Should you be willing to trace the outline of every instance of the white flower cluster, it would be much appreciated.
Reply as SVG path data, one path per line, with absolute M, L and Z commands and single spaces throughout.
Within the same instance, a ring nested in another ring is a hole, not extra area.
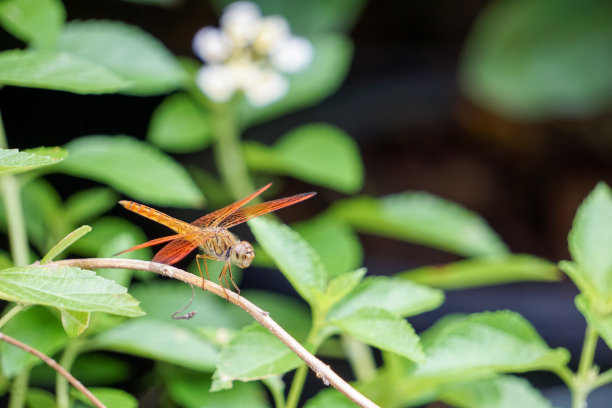
M 237 92 L 242 91 L 251 105 L 258 107 L 267 105 L 281 98 L 287 93 L 289 85 L 287 80 L 280 72 L 291 73 L 300 71 L 310 64 L 313 54 L 313 47 L 307 39 L 292 35 L 288 22 L 281 16 L 276 15 L 263 17 L 258 6 L 252 2 L 241 1 L 231 4 L 224 10 L 220 22 L 220 28 L 204 27 L 196 33 L 192 44 L 194 53 L 206 63 L 197 74 L 196 81 L 201 90 L 212 100 L 219 102 L 227 101 Z

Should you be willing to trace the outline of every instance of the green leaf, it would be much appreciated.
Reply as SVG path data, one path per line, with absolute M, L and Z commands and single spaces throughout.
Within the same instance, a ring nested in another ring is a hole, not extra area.
M 58 49 L 100 65 L 130 81 L 131 86 L 125 92 L 137 95 L 151 95 L 167 93 L 183 85 L 185 78 L 185 74 L 177 60 L 165 47 L 161 42 L 138 27 L 115 21 L 91 21 L 73 21 L 68 23 L 58 39 Z
M 422 335 L 422 339 L 427 359 L 426 363 L 415 368 L 414 375 L 420 376 L 449 377 L 465 378 L 470 375 L 485 375 L 493 373 L 520 372 L 539 370 L 551 370 L 565 365 L 569 359 L 569 352 L 563 348 L 550 349 L 529 323 L 519 314 L 509 311 L 498 311 L 473 314 L 440 322 L 430 330 L 434 333 Z
M 612 311 L 612 253 L 608 250 L 612 244 L 612 190 L 603 182 L 598 184 L 580 206 L 574 219 L 572 228 L 568 236 L 569 251 L 574 261 L 574 273 L 567 270 L 568 264 L 560 264 L 560 266 L 588 296 L 598 303 L 595 307 L 604 308 L 606 312 Z M 606 306 L 598 304 L 606 302 Z
M 248 165 L 255 171 L 286 174 L 305 181 L 331 188 L 347 193 L 354 193 L 361 189 L 363 181 L 363 166 L 357 144 L 342 130 L 334 126 L 320 123 L 301 126 L 282 136 L 274 147 L 267 148 L 254 142 L 245 145 L 245 152 Z
M 612 349 L 612 316 L 608 314 L 602 315 L 590 304 L 588 297 L 580 293 L 575 299 L 575 303 L 577 308 L 585 318 L 589 325 L 593 326 L 604 340 L 608 346 L 608 347 Z
M 82 312 L 63 309 L 61 311 L 61 319 L 62 325 L 67 334 L 71 337 L 75 337 L 81 334 L 89 325 L 90 318 L 91 312 Z
M 349 271 L 355 270 L 362 264 L 363 256 L 363 249 L 358 237 L 352 229 L 345 223 L 340 222 L 331 217 L 323 216 L 316 217 L 292 226 L 310 245 L 320 257 L 326 269 L 331 277 L 335 277 Z
M 99 219 L 92 223 L 92 231 L 74 244 L 71 248 L 80 254 L 91 257 L 99 256 L 103 251 L 102 249 L 111 241 L 116 240 L 123 242 L 127 241 L 125 237 L 129 237 L 131 246 L 141 243 L 146 241 L 146 237 L 140 228 L 126 220 L 121 218 L 107 216 Z M 139 259 L 151 259 L 151 250 L 147 248 L 128 253 L 130 258 Z M 128 247 L 121 249 L 127 249 Z
M 400 317 L 406 317 L 422 313 L 436 308 L 443 303 L 444 295 L 442 291 L 413 283 L 402 279 L 381 276 L 365 278 L 357 287 L 357 288 L 340 301 L 331 311 L 330 317 L 337 319 L 347 317 L 355 313 L 373 308 L 382 309 Z
M 514 376 L 501 376 L 469 382 L 464 382 L 452 385 L 445 389 L 440 397 L 440 400 L 457 408 L 513 408 L 517 407 L 526 408 L 552 408 L 552 404 L 535 388 L 525 379 Z
M 221 351 L 217 368 L 213 375 L 213 383 L 211 389 L 213 391 L 230 388 L 234 380 L 249 381 L 284 373 L 299 366 L 302 361 L 285 345 L 272 334 L 257 324 L 253 324 L 242 329 Z
M 111 407 L 132 408 L 136 408 L 139 406 L 138 401 L 134 396 L 122 390 L 110 388 L 96 387 L 89 387 L 88 389 L 106 406 Z M 88 398 L 76 389 L 71 389 L 71 395 L 80 401 L 90 406 L 94 406 Z
M 28 388 L 26 396 L 27 408 L 56 408 L 55 395 L 45 390 L 33 388 Z
M 390 351 L 405 357 L 416 362 L 421 363 L 425 362 L 425 356 L 418 337 L 412 328 L 405 319 L 399 317 L 386 310 L 373 307 L 366 309 L 361 309 L 345 317 L 331 321 L 340 327 L 342 331 L 348 333 L 357 339 L 365 343 L 383 350 Z
M 79 191 L 68 197 L 65 203 L 65 210 L 66 214 L 70 219 L 72 223 L 77 225 L 81 223 L 88 222 L 98 217 L 112 208 L 117 204 L 117 196 L 111 189 L 98 187 Z
M 49 356 L 51 356 L 64 347 L 68 339 L 56 317 L 47 309 L 41 307 L 33 307 L 21 312 L 6 323 L 2 331 L 6 334 L 17 339 Z M 36 356 L 32 355 L 21 349 L 8 344 L 2 344 L 2 373 L 7 377 L 11 378 L 33 365 L 43 363 Z
M 317 295 L 323 293 L 326 284 L 327 274 L 318 256 L 310 246 L 294 231 L 287 226 L 268 219 L 258 218 L 249 221 L 249 225 L 258 242 L 270 256 L 281 271 L 300 295 L 311 304 L 315 301 Z
M 258 382 L 236 383 L 231 390 L 225 390 L 214 392 L 209 391 L 211 384 L 210 375 L 190 372 L 169 375 L 166 381 L 168 391 L 172 399 L 180 406 L 186 408 L 216 407 L 231 408 L 264 408 L 269 406 L 263 387 Z
M 328 408 L 332 407 L 337 408 L 354 408 L 356 404 L 338 391 L 334 389 L 328 388 L 329 389 L 324 389 L 319 392 L 313 397 L 308 400 L 304 406 L 304 408 Z
M 408 279 L 417 283 L 447 290 L 452 289 L 459 289 L 515 282 L 534 281 L 557 281 L 561 278 L 557 267 L 547 260 L 529 255 L 509 255 L 500 257 L 484 258 L 477 258 L 459 261 L 443 265 L 424 266 L 400 273 L 395 276 Z
M 100 386 L 120 383 L 131 379 L 131 370 L 130 363 L 121 355 L 111 356 L 108 352 L 101 353 L 90 352 L 92 353 L 80 354 L 70 370 L 71 374 L 80 381 L 85 384 L 95 384 Z M 39 366 L 47 368 L 45 373 L 37 373 L 33 371 L 31 377 L 33 383 L 54 384 L 55 380 L 56 372 L 46 366 Z
M 87 225 L 83 225 L 72 232 L 65 237 L 48 252 L 43 258 L 40 263 L 45 264 L 51 261 L 76 241 L 82 237 L 86 234 L 91 231 L 91 227 Z
M 25 151 L 20 152 L 16 149 L 4 149 L 0 148 L 0 175 L 16 174 L 25 172 L 54 164 L 60 161 L 62 159 L 47 155 L 34 153 L 35 152 Z
M 66 53 L 28 51 L 18 50 L 13 50 L 0 53 L 0 84 L 27 87 L 49 89 L 72 92 L 82 94 L 91 94 L 114 93 L 128 88 L 130 83 L 105 67 Z
M 3 27 L 13 35 L 34 47 L 41 49 L 47 49 L 52 48 L 55 43 L 57 37 L 63 27 L 65 20 L 65 10 L 61 1 L 57 0 L 4 0 L 0 5 L 0 21 Z
M 332 207 L 330 215 L 348 223 L 360 231 L 418 243 L 465 256 L 486 256 L 508 254 L 508 249 L 498 236 L 481 217 L 457 204 L 423 192 L 404 192 L 377 199 L 366 196 L 353 198 L 338 202 Z
M 329 281 L 325 292 L 319 300 L 322 304 L 326 303 L 330 307 L 334 305 L 354 289 L 361 282 L 367 271 L 367 268 L 360 268 L 353 271 L 345 273 L 334 278 Z
M 58 169 L 71 175 L 88 178 L 105 183 L 122 192 L 136 199 L 164 206 L 179 206 L 183 207 L 196 206 L 202 203 L 203 197 L 185 170 L 171 158 L 152 146 L 127 136 L 87 136 L 72 141 L 66 147 L 70 155 Z
M 489 3 L 476 22 L 467 42 L 460 71 L 461 84 L 465 92 L 477 102 L 504 115 L 522 120 L 533 120 L 568 116 L 591 117 L 608 110 L 612 101 L 612 75 L 607 67 L 612 66 L 612 54 L 603 51 L 612 47 L 612 26 L 608 23 L 612 17 L 612 6 L 609 2 L 593 1 L 560 2 L 553 0 L 534 1 L 526 0 L 503 0 Z M 585 64 L 585 61 L 597 61 L 597 64 Z
M 204 111 L 193 99 L 186 94 L 180 93 L 169 96 L 159 105 L 153 114 L 149 127 L 147 138 L 150 142 L 167 151 L 177 153 L 185 153 L 200 150 L 211 144 L 213 140 L 213 118 L 211 112 Z
M 289 90 L 287 95 L 278 101 L 262 108 L 251 107 L 245 100 L 242 106 L 242 113 L 243 123 L 245 127 L 270 120 L 281 115 L 309 106 L 314 105 L 335 92 L 339 87 L 346 76 L 351 62 L 353 50 L 352 44 L 348 38 L 342 35 L 330 34 L 320 34 L 309 38 L 314 47 L 314 60 L 306 70 L 287 76 L 289 83 Z
M 218 352 L 211 344 L 197 335 L 189 329 L 177 324 L 169 318 L 161 320 L 146 317 L 127 321 L 100 334 L 93 339 L 92 347 L 102 349 L 121 352 L 167 362 L 200 371 L 212 371 L 218 359 Z
M 45 267 L 31 266 L 5 269 L 0 272 L 0 297 L 5 300 L 28 304 L 38 304 L 76 311 L 87 312 L 94 312 L 99 311 L 122 316 L 139 316 L 143 314 L 142 310 L 138 307 L 138 302 L 128 294 L 126 289 L 109 280 L 97 276 L 94 272 L 74 267 Z

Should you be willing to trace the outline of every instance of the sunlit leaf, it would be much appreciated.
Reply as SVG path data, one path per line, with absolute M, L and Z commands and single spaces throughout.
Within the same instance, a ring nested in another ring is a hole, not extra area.
M 61 319 L 62 325 L 67 334 L 71 337 L 75 337 L 81 334 L 88 327 L 90 319 L 90 312 L 81 312 L 64 309 L 61 309 Z
M 72 21 L 68 23 L 58 39 L 58 49 L 100 65 L 130 81 L 131 86 L 125 92 L 140 95 L 149 95 L 165 93 L 175 89 L 182 85 L 185 79 L 185 74 L 177 60 L 165 47 L 161 42 L 140 28 L 117 21 Z
M 5 29 L 20 39 L 34 47 L 44 49 L 48 49 L 52 47 L 65 22 L 65 11 L 62 2 L 58 0 L 5 0 L 0 3 L 0 21 Z
M 58 169 L 71 175 L 88 178 L 108 184 L 114 188 L 138 200 L 165 206 L 198 206 L 202 201 L 202 195 L 184 169 L 170 157 L 148 144 L 126 136 L 90 136 L 79 138 L 69 143 L 66 147 L 70 155 Z
M 87 225 L 83 225 L 72 232 L 65 237 L 49 251 L 41 261 L 41 265 L 47 263 L 54 259 L 62 252 L 70 246 L 75 242 L 86 234 L 91 231 L 91 227 Z
M 29 151 L 23 151 L 21 152 L 16 149 L 0 149 L 0 175 L 16 174 L 24 172 L 54 164 L 60 161 L 61 158 L 54 157 L 47 155 L 39 154 Z
M 12 50 L 0 53 L 0 84 L 7 85 L 48 89 L 72 92 L 82 94 L 91 94 L 114 93 L 128 88 L 130 83 L 105 67 L 70 54 L 53 52 L 39 52 L 31 50 Z

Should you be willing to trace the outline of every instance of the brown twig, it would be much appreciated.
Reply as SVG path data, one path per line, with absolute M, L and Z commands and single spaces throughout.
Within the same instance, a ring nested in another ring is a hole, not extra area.
M 317 358 L 307 350 L 270 317 L 268 313 L 246 299 L 233 292 L 224 290 L 221 286 L 180 269 L 167 265 L 153 262 L 127 259 L 103 258 L 87 258 L 83 259 L 72 259 L 50 262 L 44 266 L 74 266 L 88 269 L 105 268 L 117 268 L 149 271 L 155 273 L 200 287 L 217 295 L 240 307 L 250 314 L 254 319 L 278 338 L 304 361 L 326 385 L 331 385 L 361 407 L 368 408 L 377 408 L 377 405 L 356 390 L 326 364 Z
M 24 343 L 3 333 L 0 333 L 0 340 L 4 341 L 34 355 L 39 358 L 65 378 L 77 389 L 82 393 L 98 408 L 106 408 L 106 406 L 99 400 L 79 381 L 74 377 L 65 369 L 53 359 L 39 351 Z

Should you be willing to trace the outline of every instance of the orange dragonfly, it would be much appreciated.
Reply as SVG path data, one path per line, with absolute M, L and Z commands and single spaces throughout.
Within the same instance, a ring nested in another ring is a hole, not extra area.
M 207 277 L 209 279 L 206 259 L 220 261 L 225 263 L 219 277 L 219 282 L 224 279 L 228 289 L 227 272 L 235 289 L 240 292 L 233 279 L 231 268 L 232 263 L 240 268 L 246 268 L 251 264 L 255 256 L 253 247 L 248 241 L 241 241 L 227 229 L 254 218 L 300 202 L 314 196 L 316 192 L 304 193 L 243 207 L 249 202 L 269 188 L 273 183 L 269 183 L 248 196 L 225 207 L 208 214 L 190 223 L 179 220 L 147 206 L 131 201 L 119 201 L 120 204 L 128 210 L 157 222 L 174 230 L 177 234 L 155 239 L 119 252 L 117 255 L 127 252 L 171 241 L 154 256 L 153 261 L 171 265 L 178 262 L 199 246 L 203 249 L 203 254 L 195 255 L 199 271 L 202 276 L 199 260 L 203 258 Z

